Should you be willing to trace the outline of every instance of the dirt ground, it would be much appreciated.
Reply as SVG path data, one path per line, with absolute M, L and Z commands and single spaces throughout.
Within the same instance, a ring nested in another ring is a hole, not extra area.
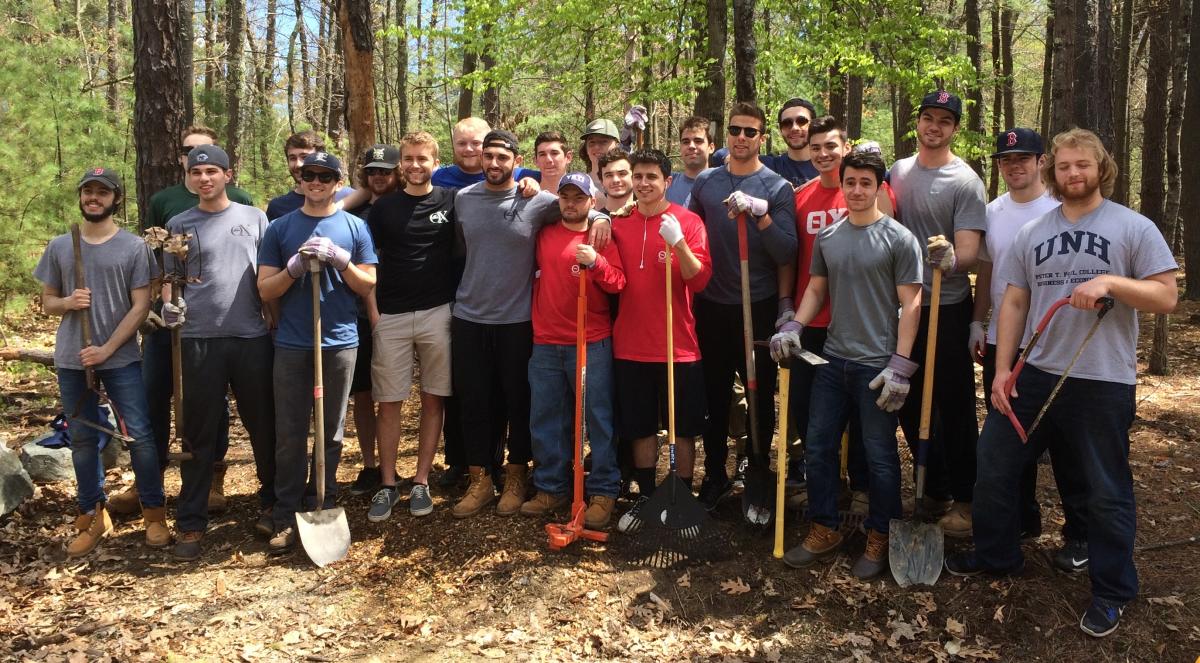
M 542 521 L 486 515 L 457 522 L 448 513 L 457 493 L 434 492 L 436 511 L 426 518 L 409 517 L 403 501 L 388 523 L 366 521 L 367 498 L 342 495 L 354 541 L 348 559 L 321 570 L 300 553 L 274 559 L 253 532 L 256 484 L 248 440 L 235 421 L 227 485 L 232 507 L 213 521 L 201 560 L 186 564 L 143 546 L 138 522 L 125 520 L 96 552 L 80 561 L 65 562 L 63 549 L 74 514 L 74 483 L 45 484 L 16 512 L 0 519 L 0 658 L 7 660 L 339 661 L 344 660 L 695 661 L 1196 661 L 1200 646 L 1200 544 L 1137 553 L 1142 591 L 1115 634 L 1101 641 L 1088 638 L 1077 625 L 1090 594 L 1087 576 L 1066 577 L 1050 568 L 1048 555 L 1059 543 L 1062 518 L 1048 465 L 1042 467 L 1039 489 L 1046 534 L 1025 546 L 1028 567 L 1020 578 L 1003 580 L 942 577 L 935 587 L 900 589 L 889 577 L 864 584 L 848 573 L 865 540 L 856 533 L 835 561 L 807 571 L 790 570 L 772 556 L 772 537 L 738 524 L 737 500 L 727 500 L 716 514 L 730 545 L 730 559 L 672 572 L 630 566 L 617 554 L 621 535 L 606 544 L 577 544 L 567 552 L 549 552 Z M 1172 316 L 1171 377 L 1140 376 L 1131 457 L 1138 506 L 1139 546 L 1200 534 L 1200 305 L 1191 303 Z M 57 410 L 55 384 L 48 370 L 11 361 L 0 368 L 0 432 L 12 447 L 45 430 Z M 10 346 L 46 348 L 52 340 L 50 320 L 31 316 L 4 329 Z M 339 479 L 351 482 L 362 462 L 350 423 Z M 415 467 L 415 408 L 403 438 L 399 470 L 410 477 Z M 787 546 L 796 545 L 807 528 L 796 513 L 787 515 Z M 108 473 L 110 494 L 133 482 L 128 468 Z M 167 494 L 179 491 L 178 469 L 167 473 Z M 1152 327 L 1144 320 L 1142 363 Z M 966 544 L 948 539 L 950 550 Z

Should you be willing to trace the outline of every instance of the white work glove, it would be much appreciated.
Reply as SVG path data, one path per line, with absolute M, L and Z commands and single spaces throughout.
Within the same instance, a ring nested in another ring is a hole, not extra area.
M 631 128 L 635 128 L 639 130 L 645 130 L 648 120 L 647 109 L 643 106 L 634 104 L 626 114 L 624 118 L 625 126 Z
M 881 393 L 876 403 L 879 408 L 887 412 L 895 412 L 901 408 L 910 390 L 910 383 L 909 379 L 919 367 L 915 362 L 897 354 L 893 354 L 886 368 L 881 371 L 868 385 L 870 389 L 881 389 Z
M 287 261 L 286 270 L 290 277 L 294 279 L 300 279 L 308 269 L 308 257 L 299 250 Z
M 795 320 L 789 320 L 779 327 L 779 331 L 771 337 L 769 345 L 771 357 L 776 363 L 780 363 L 786 358 L 798 356 L 802 348 L 800 336 L 803 330 L 803 325 Z
M 671 214 L 663 214 L 659 228 L 659 234 L 665 240 L 668 245 L 673 247 L 684 239 L 684 234 L 677 218 Z
M 985 355 L 986 349 L 986 331 L 983 322 L 979 321 L 972 321 L 969 326 L 969 341 L 968 346 L 969 354 L 975 362 L 980 362 Z
M 184 299 L 180 297 L 177 305 L 171 301 L 164 301 L 162 308 L 162 319 L 165 327 L 169 329 L 175 329 L 181 327 L 186 320 L 187 305 Z
M 955 270 L 957 262 L 953 244 L 942 235 L 937 235 L 928 238 L 927 243 L 928 260 L 929 264 L 940 269 L 945 273 L 950 273 Z
M 334 243 L 331 239 L 324 237 L 312 237 L 301 248 L 301 252 L 309 254 L 323 263 L 327 263 L 339 271 L 347 270 L 351 257 L 348 251 Z
M 766 214 L 768 210 L 768 204 L 766 200 L 754 197 L 739 191 L 734 191 L 724 202 L 729 212 L 731 217 L 735 217 L 739 214 L 744 213 L 748 213 L 755 217 L 760 217 Z

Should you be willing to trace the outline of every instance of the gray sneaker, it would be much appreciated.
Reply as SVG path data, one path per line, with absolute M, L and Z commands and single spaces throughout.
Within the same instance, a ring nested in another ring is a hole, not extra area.
M 419 517 L 430 514 L 433 510 L 433 504 L 427 484 L 414 484 L 410 492 L 409 499 L 409 505 L 410 515 Z
M 393 507 L 399 500 L 399 495 L 397 489 L 393 486 L 384 486 L 375 494 L 371 501 L 371 505 L 367 517 L 370 522 L 380 522 L 385 521 L 390 517 Z

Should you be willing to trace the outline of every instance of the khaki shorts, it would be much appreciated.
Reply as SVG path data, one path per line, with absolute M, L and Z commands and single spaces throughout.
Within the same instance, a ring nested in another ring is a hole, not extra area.
M 438 396 L 452 395 L 451 382 L 450 326 L 451 314 L 449 303 L 434 308 L 401 314 L 386 314 L 381 316 L 373 331 L 374 351 L 371 364 L 372 398 L 377 402 L 398 402 L 409 398 L 414 372 L 414 350 L 420 367 L 420 384 L 423 392 Z

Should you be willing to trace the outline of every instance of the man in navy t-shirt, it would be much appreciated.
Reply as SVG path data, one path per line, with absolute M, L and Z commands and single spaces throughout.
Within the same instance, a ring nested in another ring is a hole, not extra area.
M 303 206 L 305 202 L 300 175 L 302 165 L 308 155 L 318 152 L 324 152 L 325 147 L 323 138 L 314 131 L 306 130 L 291 135 L 285 142 L 285 155 L 287 159 L 289 172 L 295 182 L 293 190 L 269 200 L 266 212 L 268 220 L 272 221 Z M 354 189 L 348 186 L 340 188 L 336 193 L 333 200 L 338 201 L 353 193 Z
M 482 162 L 483 140 L 491 129 L 490 125 L 483 119 L 476 117 L 467 117 L 456 123 L 452 130 L 453 164 L 440 167 L 434 172 L 431 182 L 433 186 L 460 189 L 485 180 Z M 514 178 L 521 187 L 525 186 L 525 180 L 540 181 L 540 172 L 517 166 L 514 173 Z

